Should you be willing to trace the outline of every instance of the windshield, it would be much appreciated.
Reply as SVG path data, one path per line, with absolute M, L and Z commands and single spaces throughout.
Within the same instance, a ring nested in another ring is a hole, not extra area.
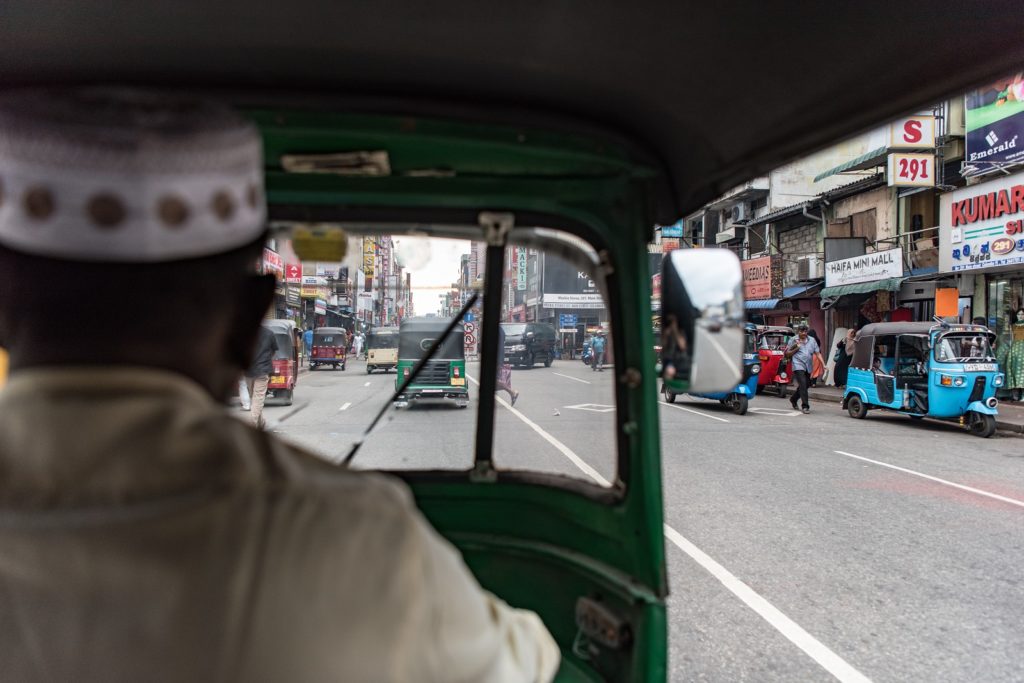
M 341 332 L 324 332 L 322 333 L 315 333 L 313 343 L 315 345 L 329 345 L 334 346 L 346 344 L 347 335 Z
M 941 337 L 937 342 L 935 348 L 935 359 L 940 362 L 965 362 L 973 360 L 994 360 L 988 336 L 983 334 L 971 334 L 948 334 Z
M 503 324 L 501 326 L 505 333 L 507 342 L 510 337 L 518 337 L 525 333 L 527 326 L 524 324 Z
M 748 354 L 757 352 L 758 348 L 756 332 L 748 331 L 745 336 L 745 345 L 744 352 Z
M 369 348 L 374 350 L 381 349 L 396 349 L 398 346 L 398 341 L 399 337 L 397 332 L 384 333 L 382 332 L 371 335 L 368 341 Z

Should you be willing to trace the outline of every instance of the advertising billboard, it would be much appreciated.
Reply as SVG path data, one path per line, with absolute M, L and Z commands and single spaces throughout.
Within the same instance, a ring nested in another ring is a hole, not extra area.
M 766 256 L 742 261 L 744 298 L 749 299 L 766 299 L 780 296 L 782 287 L 782 277 L 783 271 L 781 258 L 772 256 Z
M 604 301 L 595 281 L 589 273 L 562 259 L 550 254 L 545 254 L 543 260 L 543 309 L 604 309 Z
M 903 263 L 902 248 L 891 249 L 826 263 L 826 287 L 830 287 L 876 281 L 885 279 L 903 277 Z
M 1021 136 L 1024 131 L 1024 69 L 1014 74 L 966 94 L 965 118 L 966 136 L 966 164 L 978 166 L 1019 162 L 1024 161 L 1024 140 Z
M 515 250 L 516 254 L 516 291 L 524 291 L 527 289 L 528 267 L 528 260 L 525 248 L 518 248 Z
M 939 268 L 941 272 L 958 272 L 1024 265 L 1024 172 L 963 188 L 954 192 L 943 194 L 940 199 L 940 231 Z

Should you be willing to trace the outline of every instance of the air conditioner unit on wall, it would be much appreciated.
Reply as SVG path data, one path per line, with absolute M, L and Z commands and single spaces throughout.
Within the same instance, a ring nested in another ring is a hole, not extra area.
M 817 256 L 808 256 L 798 259 L 798 267 L 797 280 L 811 280 L 821 278 L 820 269 L 820 263 Z
M 743 221 L 749 217 L 748 212 L 748 208 L 746 204 L 737 204 L 732 207 L 730 215 L 731 222 Z

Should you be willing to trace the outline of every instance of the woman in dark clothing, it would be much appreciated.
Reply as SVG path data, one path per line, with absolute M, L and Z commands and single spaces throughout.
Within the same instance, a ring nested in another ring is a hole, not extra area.
M 834 373 L 835 385 L 840 388 L 844 388 L 847 382 L 848 371 L 854 350 L 856 332 L 852 327 L 847 331 L 847 336 L 837 344 L 837 348 Z

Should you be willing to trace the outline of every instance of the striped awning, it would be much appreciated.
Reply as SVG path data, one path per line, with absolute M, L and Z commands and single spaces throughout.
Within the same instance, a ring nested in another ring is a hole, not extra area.
M 814 182 L 818 182 L 824 179 L 837 174 L 849 171 L 862 170 L 881 165 L 885 162 L 888 151 L 888 147 L 882 147 L 871 151 L 854 159 L 815 176 Z
M 745 306 L 747 310 L 771 310 L 777 308 L 780 299 L 775 298 L 773 299 L 751 299 L 745 300 Z

